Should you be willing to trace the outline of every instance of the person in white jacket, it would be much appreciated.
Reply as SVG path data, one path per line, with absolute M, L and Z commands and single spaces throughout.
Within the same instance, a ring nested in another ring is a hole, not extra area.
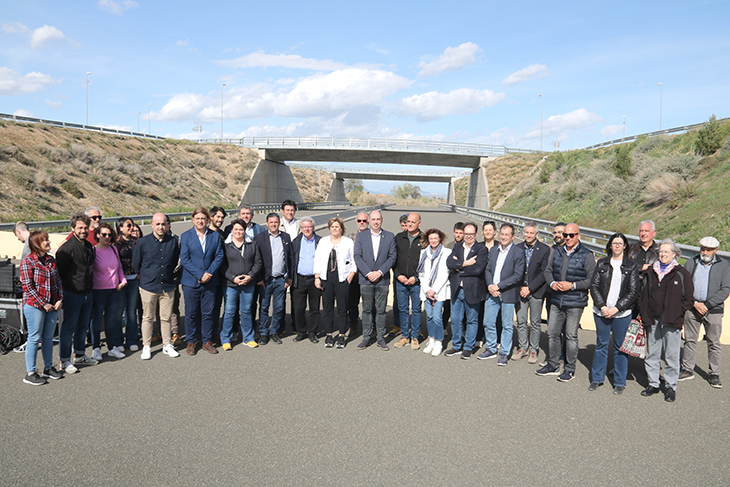
M 419 264 L 417 270 L 421 288 L 420 295 L 421 299 L 424 303 L 427 318 L 428 342 L 423 351 L 437 357 L 443 350 L 444 329 L 442 315 L 444 302 L 451 296 L 449 280 L 449 272 L 446 263 L 451 251 L 443 245 L 446 235 L 440 230 L 433 228 L 423 233 L 421 246 L 426 247 L 421 251 Z
M 347 318 L 349 289 L 349 285 L 355 275 L 357 270 L 354 258 L 354 243 L 352 239 L 343 236 L 345 229 L 344 222 L 339 218 L 335 217 L 327 221 L 331 236 L 321 238 L 315 252 L 314 264 L 315 286 L 323 290 L 321 322 L 326 332 L 325 347 L 332 348 L 335 344 L 333 334 L 335 326 L 334 311 L 335 298 L 337 302 L 337 317 L 336 322 L 339 333 L 336 343 L 337 348 L 344 349 L 346 345 L 346 333 L 348 326 Z

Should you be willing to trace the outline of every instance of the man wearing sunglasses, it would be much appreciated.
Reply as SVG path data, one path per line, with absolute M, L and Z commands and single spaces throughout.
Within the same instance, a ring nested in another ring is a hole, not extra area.
M 595 259 L 592 251 L 580 244 L 580 231 L 577 224 L 571 223 L 565 226 L 564 245 L 555 248 L 548 262 L 544 275 L 552 292 L 550 299 L 550 315 L 548 323 L 549 352 L 547 364 L 536 371 L 536 375 L 558 375 L 558 381 L 567 382 L 574 378 L 576 362 L 579 348 L 577 333 L 581 316 L 588 300 L 588 292 L 595 267 Z M 563 372 L 559 372 L 561 347 L 560 333 L 564 330 L 566 342 L 565 366 Z

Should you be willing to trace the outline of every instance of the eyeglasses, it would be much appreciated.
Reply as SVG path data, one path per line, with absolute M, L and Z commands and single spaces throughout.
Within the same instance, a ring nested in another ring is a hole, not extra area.
M 567 238 L 573 238 L 581 234 L 577 233 L 563 233 L 563 236 Z
M 111 233 L 100 233 L 99 235 L 102 237 L 109 238 L 111 238 Z
M 100 220 L 102 217 L 100 215 L 96 215 L 94 216 L 90 216 L 89 218 L 93 220 Z
M 365 223 L 369 220 L 365 219 L 357 219 L 357 222 L 361 223 Z
M 624 243 L 622 242 L 612 242 L 611 246 L 619 246 L 623 247 L 624 245 Z
M 463 235 L 466 236 L 474 236 L 477 234 L 475 233 L 470 233 L 464 232 Z

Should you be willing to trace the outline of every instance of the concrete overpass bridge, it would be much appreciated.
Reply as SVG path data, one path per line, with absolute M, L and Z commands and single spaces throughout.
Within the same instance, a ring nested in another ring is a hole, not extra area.
M 277 202 L 287 198 L 302 200 L 289 168 L 285 163 L 289 161 L 390 164 L 467 168 L 471 170 L 466 205 L 478 208 L 489 208 L 488 187 L 485 168 L 489 160 L 513 152 L 533 152 L 496 145 L 396 139 L 369 138 L 310 137 L 246 137 L 238 139 L 201 139 L 199 143 L 229 143 L 252 148 L 258 152 L 260 160 L 244 193 L 244 199 L 260 203 Z M 344 195 L 344 176 L 335 178 L 331 192 L 340 196 Z M 345 168 L 334 167 L 335 174 L 352 174 Z M 380 177 L 376 179 L 390 179 L 387 177 Z

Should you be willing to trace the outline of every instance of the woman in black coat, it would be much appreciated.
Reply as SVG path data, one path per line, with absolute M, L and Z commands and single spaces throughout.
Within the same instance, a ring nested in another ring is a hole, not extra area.
M 610 237 L 606 246 L 607 257 L 599 260 L 594 271 L 590 291 L 594 305 L 593 310 L 596 328 L 596 344 L 591 373 L 592 377 L 589 391 L 594 391 L 604 383 L 608 356 L 609 335 L 613 333 L 614 365 L 614 394 L 622 394 L 625 388 L 628 365 L 628 355 L 620 351 L 628 328 L 632 318 L 632 307 L 638 297 L 639 283 L 639 266 L 628 257 L 628 240 L 623 233 L 616 233 Z

